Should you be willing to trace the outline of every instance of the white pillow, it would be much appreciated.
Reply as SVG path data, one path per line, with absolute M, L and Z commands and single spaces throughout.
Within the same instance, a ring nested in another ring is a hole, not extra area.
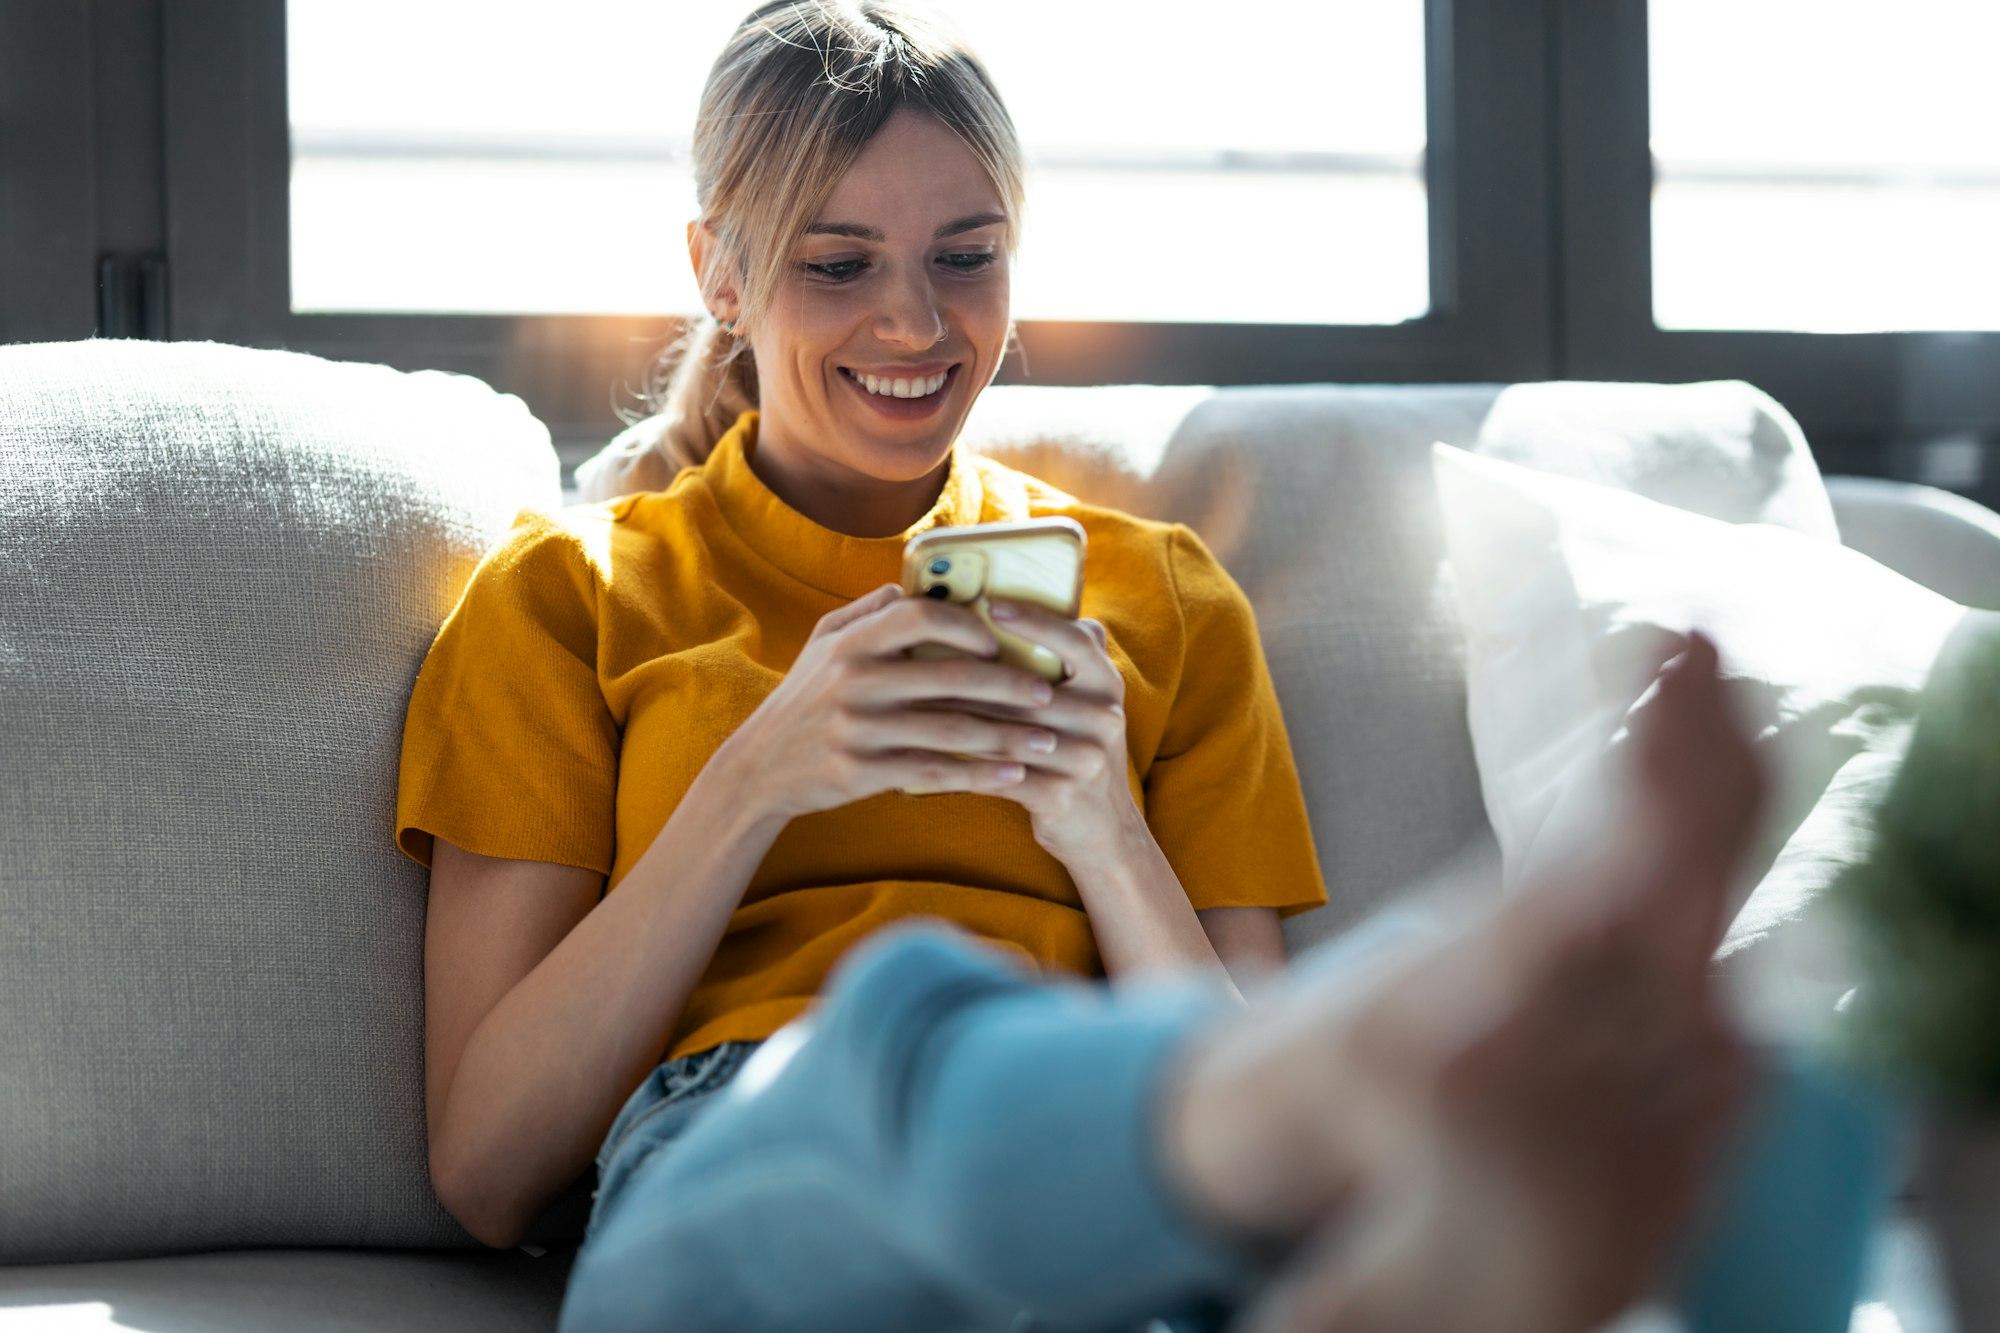
M 1864 814 L 1884 791 L 1907 742 L 1919 693 L 1938 651 L 1967 609 L 1842 546 L 1772 525 L 1724 523 L 1623 491 L 1484 458 L 1438 443 L 1432 461 L 1467 645 L 1468 722 L 1486 808 L 1501 849 L 1504 881 L 1509 888 L 1601 825 L 1629 710 L 1639 703 L 1685 631 L 1699 628 L 1716 641 L 1732 700 L 1753 728 L 1775 781 L 1760 843 L 1738 890 L 1741 907 L 1721 950 L 1754 1023 L 1788 1035 L 1823 1023 L 1854 980 L 1837 932 L 1813 914 L 1814 902 L 1839 868 L 1863 850 Z

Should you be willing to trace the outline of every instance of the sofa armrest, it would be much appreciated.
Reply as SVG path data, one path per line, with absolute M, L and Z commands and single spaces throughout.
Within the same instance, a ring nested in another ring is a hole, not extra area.
M 2000 611 L 2000 516 L 1977 502 L 1944 490 L 1912 482 L 1848 476 L 1832 476 L 1825 478 L 1843 543 L 1903 575 L 1966 606 Z

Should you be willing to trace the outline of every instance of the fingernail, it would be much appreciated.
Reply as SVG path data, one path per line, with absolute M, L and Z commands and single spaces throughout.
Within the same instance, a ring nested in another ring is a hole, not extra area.
M 1051 701 L 1053 694 L 1052 688 L 1047 682 L 1036 682 L 1031 689 L 1031 697 L 1036 704 L 1044 704 Z
M 997 619 L 1011 619 L 1016 617 L 1017 613 L 1016 608 L 1009 602 L 996 599 L 990 603 L 991 614 Z

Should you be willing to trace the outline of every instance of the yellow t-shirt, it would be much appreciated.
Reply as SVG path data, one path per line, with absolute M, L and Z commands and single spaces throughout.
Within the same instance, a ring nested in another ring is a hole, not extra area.
M 709 757 L 781 680 L 819 618 L 899 575 L 905 539 L 936 526 L 1068 515 L 1088 534 L 1081 614 L 1104 622 L 1111 658 L 1124 676 L 1129 787 L 1193 907 L 1271 906 L 1287 917 L 1327 901 L 1295 767 L 1248 598 L 1191 528 L 1093 505 L 955 444 L 948 479 L 932 509 L 901 535 L 859 538 L 827 529 L 785 504 L 752 470 L 759 413 L 746 410 L 699 467 L 683 468 L 665 489 L 517 515 L 513 529 L 479 562 L 421 666 L 406 713 L 394 834 L 398 848 L 428 869 L 435 834 L 485 856 L 549 861 L 601 871 L 613 892 L 655 838 Z M 728 1041 L 765 1038 L 806 1009 L 842 953 L 884 925 L 920 914 L 945 918 L 1043 968 L 1094 978 L 1105 975 L 1084 908 L 1064 865 L 1035 841 L 1027 811 L 998 793 L 883 793 L 790 820 L 756 870 L 704 975 L 664 1041 L 668 1060 Z

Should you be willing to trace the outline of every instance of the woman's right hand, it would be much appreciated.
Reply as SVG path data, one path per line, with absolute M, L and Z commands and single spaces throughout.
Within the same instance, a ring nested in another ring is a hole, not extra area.
M 915 793 L 1002 790 L 1020 779 L 1029 756 L 1035 705 L 1048 699 L 1046 682 L 1025 669 L 993 660 L 999 646 L 991 631 L 965 606 L 905 595 L 897 584 L 885 584 L 820 618 L 788 673 L 726 742 L 752 792 L 786 818 L 834 807 L 891 789 Z M 922 641 L 949 644 L 977 657 L 912 660 L 904 650 Z M 989 759 L 961 759 L 953 751 L 993 756 Z M 973 712 L 967 708 L 991 708 L 1003 717 Z

